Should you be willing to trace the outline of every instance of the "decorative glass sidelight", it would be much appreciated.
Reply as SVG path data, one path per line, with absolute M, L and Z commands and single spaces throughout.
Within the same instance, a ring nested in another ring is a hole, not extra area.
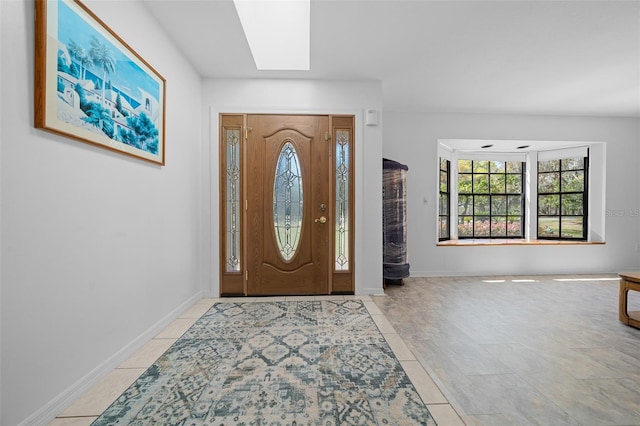
M 273 195 L 273 216 L 276 239 L 281 256 L 286 261 L 290 261 L 295 255 L 300 239 L 303 217 L 303 185 L 299 159 L 294 146 L 291 142 L 287 141 L 282 148 L 276 164 Z
M 350 214 L 349 209 L 349 190 L 350 184 L 349 180 L 350 172 L 349 168 L 350 164 L 349 151 L 350 153 L 350 130 L 337 130 L 336 135 L 335 176 L 335 209 L 335 271 L 349 271 L 349 218 Z
M 240 217 L 241 213 L 240 190 L 240 129 L 226 129 L 226 230 L 227 234 L 226 243 L 226 272 L 236 272 L 240 271 Z

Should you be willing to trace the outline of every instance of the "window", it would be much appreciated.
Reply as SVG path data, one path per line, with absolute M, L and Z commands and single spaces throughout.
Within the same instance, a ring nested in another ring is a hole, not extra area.
M 537 182 L 537 238 L 542 239 L 560 239 L 587 240 L 587 184 L 588 156 L 586 157 L 574 157 L 558 159 L 539 160 L 537 164 L 538 177 Z
M 458 160 L 458 238 L 523 238 L 524 215 L 523 178 L 524 163 L 508 161 L 472 160 Z
M 334 202 L 335 210 L 335 245 L 334 249 L 335 271 L 349 271 L 350 267 L 350 259 L 349 234 L 351 219 L 350 207 L 351 187 L 351 177 L 352 169 L 350 160 L 351 156 L 350 154 L 352 147 L 352 129 L 348 128 L 336 128 L 335 131 L 335 198 Z
M 459 239 L 461 245 L 508 243 L 505 239 L 511 239 L 518 244 L 533 240 L 556 240 L 597 243 L 605 243 L 606 159 L 606 142 L 439 139 L 437 158 L 438 184 L 436 199 L 438 204 L 435 210 L 438 242 L 444 245 L 456 245 Z
M 450 239 L 450 228 L 449 223 L 450 215 L 449 211 L 450 207 L 449 199 L 450 195 L 450 161 L 440 157 L 439 180 L 439 204 L 438 227 L 439 241 Z

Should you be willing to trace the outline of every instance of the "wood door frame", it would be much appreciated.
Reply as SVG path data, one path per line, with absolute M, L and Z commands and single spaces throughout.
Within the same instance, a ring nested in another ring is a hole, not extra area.
M 295 113 L 291 114 L 269 113 L 256 114 L 240 113 L 219 113 L 218 131 L 219 137 L 219 290 L 220 296 L 244 296 L 248 295 L 247 280 L 247 231 L 246 198 L 248 181 L 244 178 L 247 161 L 246 141 L 249 130 L 247 126 L 248 115 L 285 116 L 325 116 L 329 118 L 329 128 L 331 144 L 329 155 L 330 176 L 329 189 L 330 193 L 328 210 L 329 224 L 332 228 L 329 238 L 328 284 L 327 282 L 328 294 L 355 294 L 355 203 L 355 164 L 356 144 L 355 126 L 356 118 L 355 114 L 309 114 Z M 227 145 L 225 131 L 230 129 L 240 131 L 240 227 L 240 257 L 239 270 L 227 271 L 226 247 L 227 241 L 226 165 Z M 348 215 L 347 219 L 348 241 L 346 249 L 348 256 L 348 268 L 344 270 L 336 270 L 336 244 L 335 240 L 336 230 L 335 218 L 336 200 L 336 136 L 338 131 L 346 131 L 348 135 Z

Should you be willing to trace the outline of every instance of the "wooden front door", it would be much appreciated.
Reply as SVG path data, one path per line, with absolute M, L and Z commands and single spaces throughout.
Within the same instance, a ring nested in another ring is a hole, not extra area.
M 247 122 L 249 130 L 247 144 L 247 273 L 247 293 L 251 295 L 276 294 L 328 294 L 329 225 L 328 221 L 329 191 L 329 157 L 330 153 L 329 120 L 327 116 L 282 116 L 250 115 Z
M 267 115 L 221 114 L 220 122 L 220 294 L 224 296 L 240 295 L 352 294 L 354 290 L 354 266 L 353 149 L 354 117 L 331 115 Z

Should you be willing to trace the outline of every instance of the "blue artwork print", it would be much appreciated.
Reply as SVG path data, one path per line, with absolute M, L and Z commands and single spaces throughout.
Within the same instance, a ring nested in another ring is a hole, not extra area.
M 154 155 L 159 154 L 159 127 L 162 119 L 161 88 L 159 83 L 119 48 L 90 24 L 63 0 L 58 0 L 57 32 L 57 94 L 58 120 L 106 137 L 111 140 Z

